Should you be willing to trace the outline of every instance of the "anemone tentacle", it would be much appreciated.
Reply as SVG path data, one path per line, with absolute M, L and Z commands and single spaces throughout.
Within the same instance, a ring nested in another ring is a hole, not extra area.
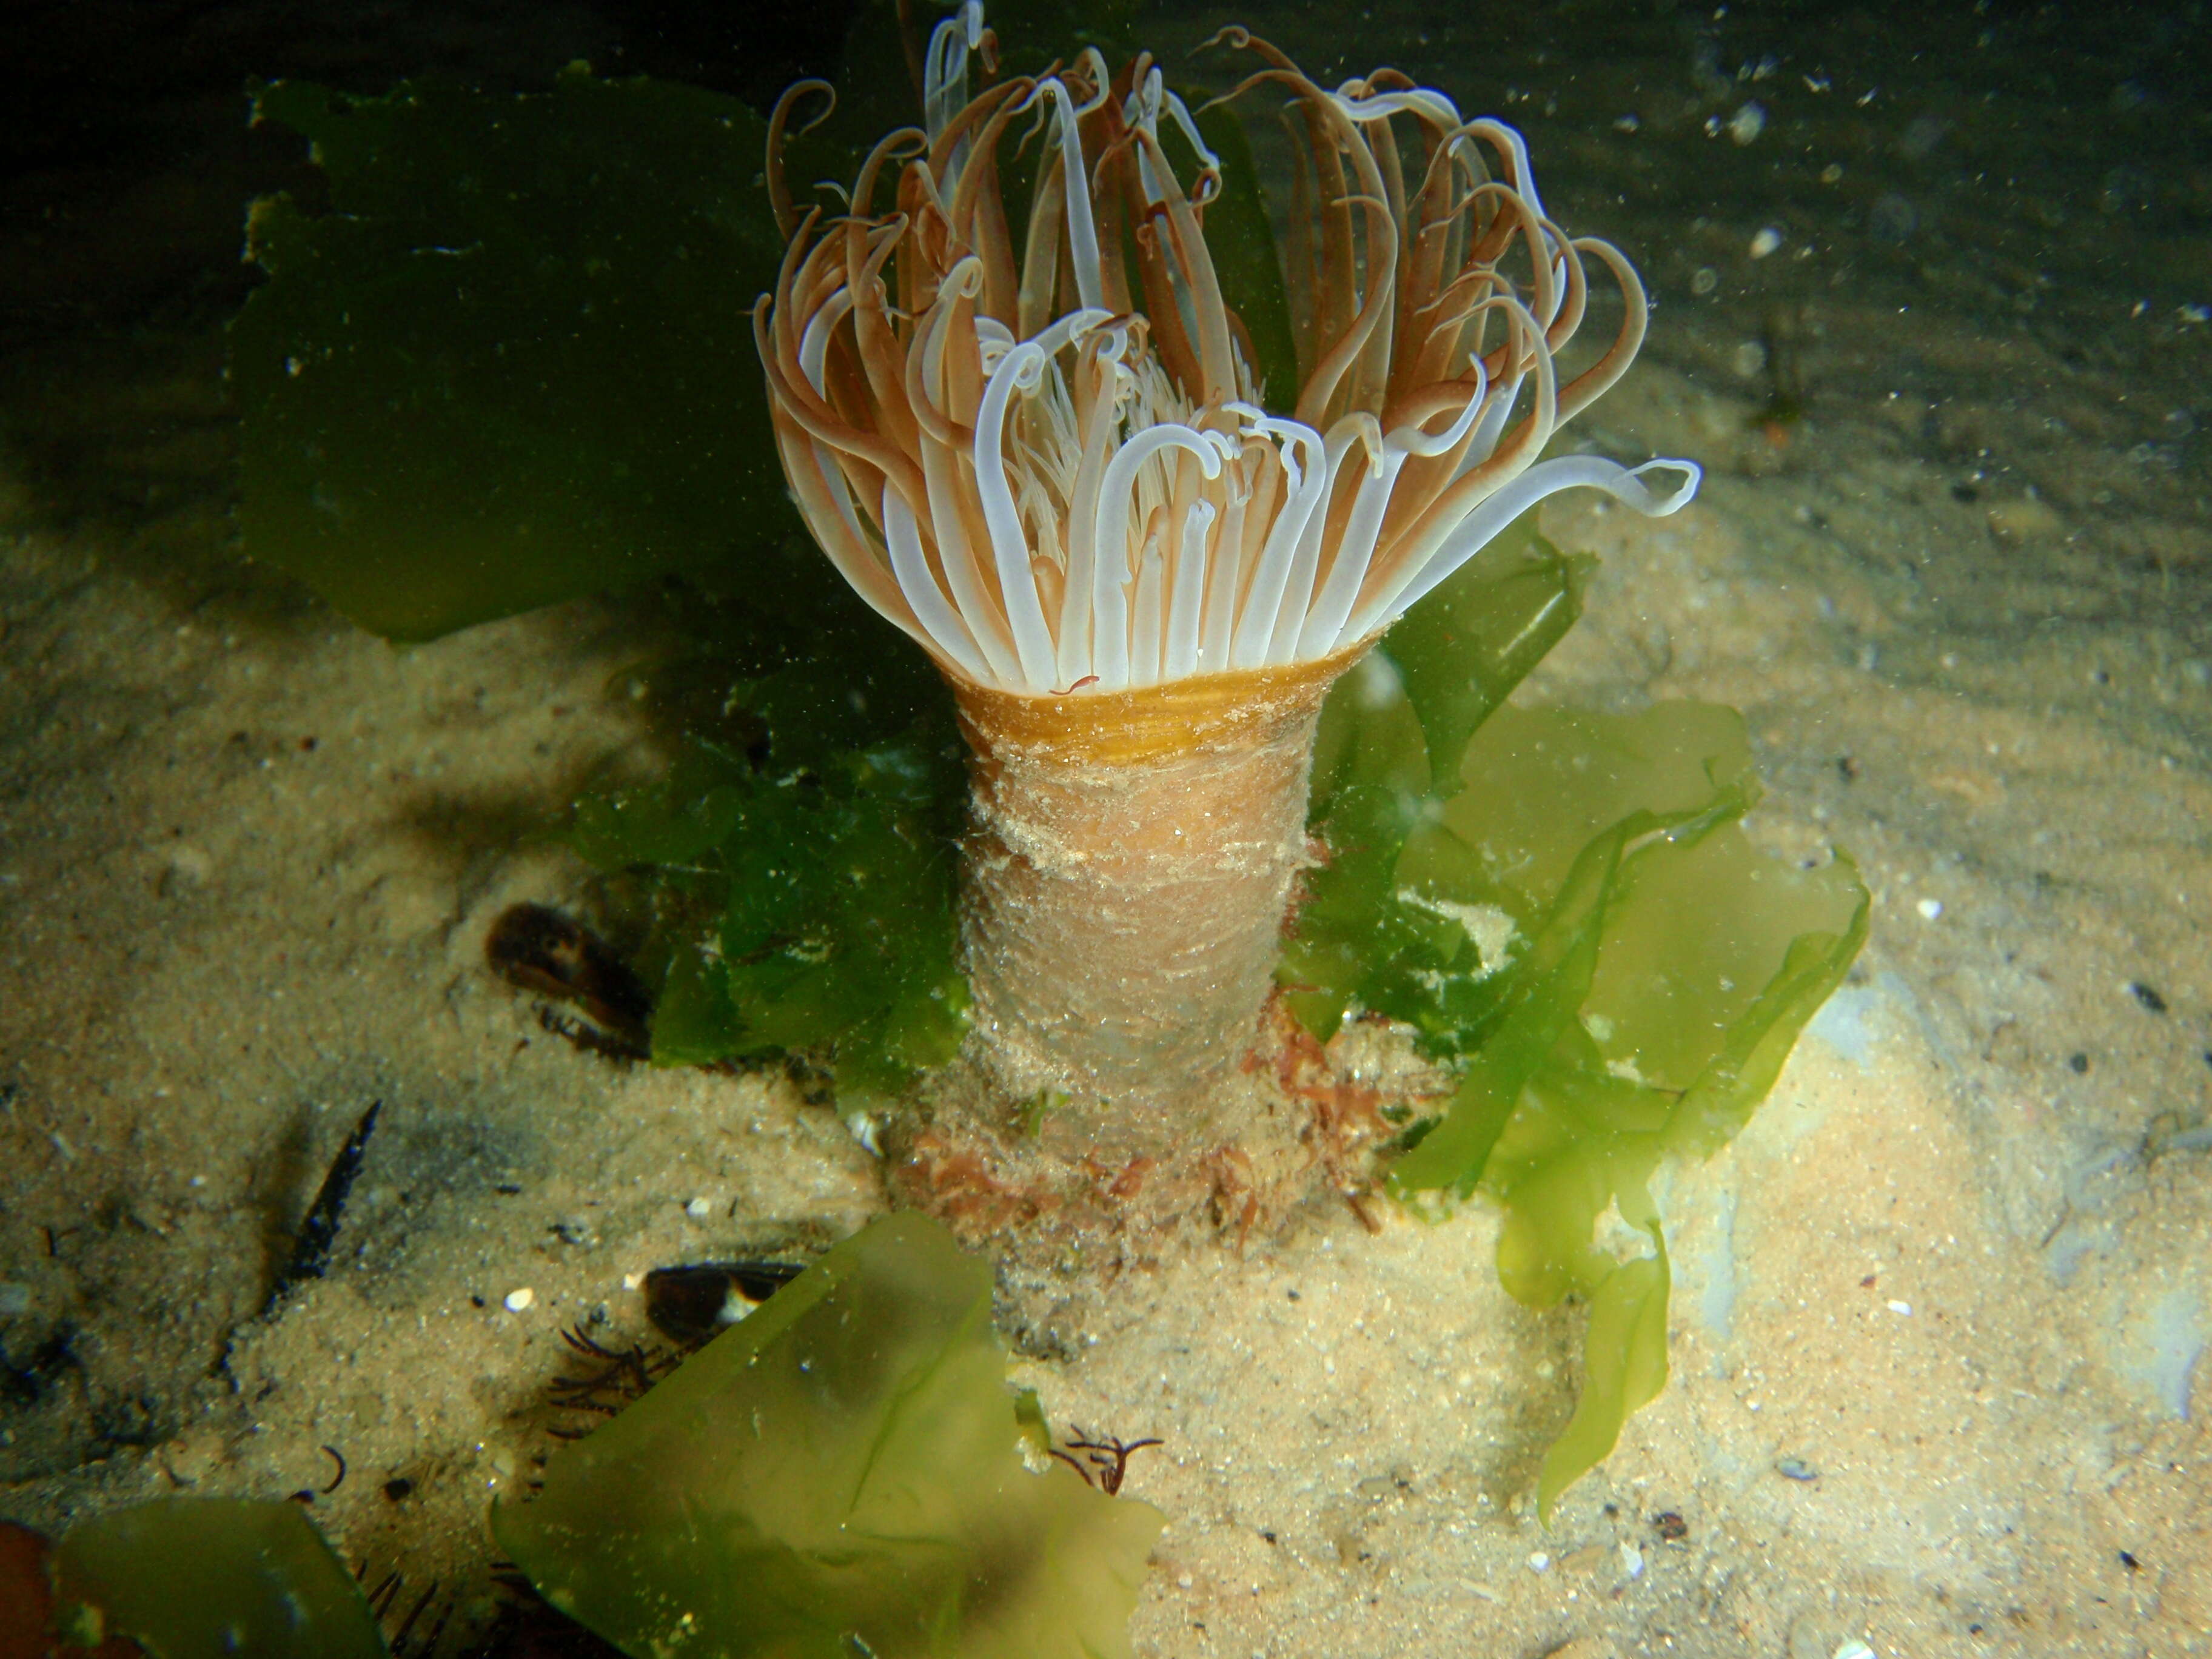
M 1699 483 L 1693 463 L 1657 459 L 1631 469 L 1590 455 L 1540 459 L 1559 429 L 1619 380 L 1644 342 L 1648 302 L 1632 264 L 1607 242 L 1569 235 L 1547 213 L 1520 134 L 1389 70 L 1324 89 L 1267 41 L 1232 27 L 1214 42 L 1258 59 L 1232 96 L 1278 88 L 1300 164 L 1286 259 L 1299 384 L 1261 388 L 1206 243 L 1206 213 L 1220 190 L 1222 162 L 1148 54 L 1113 75 L 1094 48 L 1036 77 L 996 78 L 995 45 L 974 0 L 935 29 L 924 58 L 924 123 L 880 141 L 835 214 L 799 209 L 786 184 L 781 147 L 819 82 L 793 87 L 770 122 L 769 189 L 789 243 L 775 291 L 755 309 L 780 446 L 800 510 L 845 579 L 958 681 L 1016 695 L 1108 694 L 1210 674 L 1331 659 L 1371 640 L 1534 503 L 1561 488 L 1595 488 L 1654 516 L 1677 511 Z M 1555 362 L 1585 321 L 1593 262 L 1619 289 L 1623 314 L 1613 341 L 1564 384 Z M 1024 120 L 1042 145 L 1022 246 L 1014 246 L 998 158 Z M 970 61 L 979 56 L 991 83 L 969 95 Z

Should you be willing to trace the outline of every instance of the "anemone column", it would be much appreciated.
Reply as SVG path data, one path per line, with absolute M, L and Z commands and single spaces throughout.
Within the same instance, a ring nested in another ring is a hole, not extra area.
M 965 687 L 955 694 L 974 757 L 974 837 L 963 910 L 966 960 L 986 1054 L 1000 1086 L 1012 1098 L 1062 1096 L 1057 1133 L 1075 1133 L 1109 1158 L 1163 1158 L 1196 1132 L 1206 1091 L 1251 1044 L 1256 1014 L 1268 989 L 1292 882 L 1308 860 L 1304 817 L 1316 725 L 1328 688 L 1353 653 L 1290 667 L 1192 678 L 1151 691 L 1036 699 Z

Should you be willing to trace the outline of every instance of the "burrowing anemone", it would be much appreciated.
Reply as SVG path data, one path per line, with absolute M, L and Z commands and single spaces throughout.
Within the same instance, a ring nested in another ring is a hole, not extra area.
M 1305 842 L 1309 765 L 1324 693 L 1395 621 L 1534 502 L 1562 488 L 1592 486 L 1650 515 L 1679 509 L 1698 482 L 1690 463 L 1540 457 L 1557 430 L 1621 378 L 1644 338 L 1648 303 L 1632 265 L 1607 242 L 1567 236 L 1544 212 L 1521 136 L 1389 70 L 1326 90 L 1241 28 L 1218 37 L 1255 63 L 1238 94 L 1282 93 L 1299 161 L 1285 257 L 1298 384 L 1257 385 L 1249 334 L 1218 283 L 1205 234 L 1220 163 L 1148 54 L 1112 73 L 1095 48 L 1038 77 L 1007 76 L 969 96 L 969 56 L 996 57 L 973 1 L 934 31 L 927 55 L 925 125 L 883 137 L 834 211 L 796 208 L 782 172 L 782 137 L 808 85 L 788 93 L 771 127 L 769 180 L 788 243 L 775 291 L 754 313 L 787 477 L 820 546 L 857 592 L 927 652 L 951 684 L 974 757 L 963 925 L 979 1057 L 1007 1102 L 1062 1097 L 1069 1148 L 1123 1160 L 1171 1149 L 1183 1109 L 1250 1048 Z M 1583 322 L 1593 263 L 1619 285 L 1622 318 L 1611 343 L 1564 385 L 1554 362 Z M 1018 245 L 1000 167 L 1025 144 L 1038 151 Z

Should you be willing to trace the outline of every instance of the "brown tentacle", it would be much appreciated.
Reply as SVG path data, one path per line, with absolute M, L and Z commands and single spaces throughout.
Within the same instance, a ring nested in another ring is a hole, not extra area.
M 825 80 L 808 79 L 794 82 L 779 98 L 771 114 L 767 132 L 765 178 L 771 204 L 781 233 L 788 240 L 799 227 L 799 216 L 788 189 L 784 170 L 784 150 L 789 133 L 792 113 L 800 101 L 817 92 L 828 100 L 822 112 L 797 130 L 799 134 L 809 131 L 835 111 L 836 90 Z
M 1595 254 L 1613 275 L 1622 291 L 1625 315 L 1613 342 L 1599 361 L 1563 387 L 1559 394 L 1560 422 L 1565 422 L 1612 387 L 1626 373 L 1639 352 L 1647 331 L 1650 309 L 1647 295 L 1632 264 L 1610 243 L 1594 237 L 1575 241 L 1574 247 Z

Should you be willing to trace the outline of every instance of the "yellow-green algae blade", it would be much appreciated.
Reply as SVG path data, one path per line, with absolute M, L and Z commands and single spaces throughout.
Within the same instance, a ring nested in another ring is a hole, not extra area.
M 1607 1274 L 1591 1297 L 1584 1346 L 1584 1382 L 1572 1419 L 1547 1451 L 1539 1477 L 1537 1499 L 1540 1516 L 1547 1522 L 1559 1495 L 1613 1452 L 1626 1418 L 1656 1399 L 1668 1376 L 1667 1321 L 1670 1275 L 1662 1245 L 1659 1254 L 1624 1263 Z
M 1798 1033 L 1842 978 L 1865 939 L 1869 896 L 1847 858 L 1803 869 L 1759 853 L 1735 821 L 1755 796 L 1747 738 L 1735 710 L 1669 702 L 1628 717 L 1506 708 L 1479 734 L 1465 764 L 1469 787 L 1443 814 L 1449 844 L 1473 853 L 1492 895 L 1519 916 L 1551 920 L 1586 870 L 1589 851 L 1634 824 L 1598 896 L 1595 950 L 1569 1008 L 1544 1059 L 1520 1079 L 1510 1112 L 1486 1153 L 1480 1180 L 1507 1211 L 1498 1255 L 1502 1283 L 1516 1298 L 1540 1307 L 1577 1295 L 1589 1307 L 1583 1391 L 1571 1424 L 1547 1454 L 1537 1488 L 1540 1512 L 1612 1450 L 1626 1418 L 1656 1395 L 1666 1377 L 1665 1327 L 1669 1276 L 1658 1215 L 1644 1185 L 1664 1153 L 1711 1153 L 1738 1130 L 1774 1082 Z M 1599 1233 L 1607 1210 L 1652 1238 L 1652 1247 L 1621 1256 Z M 1440 854 L 1435 842 L 1409 847 L 1401 872 Z M 1395 1173 L 1405 1181 L 1427 1143 Z
M 1498 1270 L 1509 1293 L 1534 1307 L 1577 1297 L 1589 1310 L 1583 1392 L 1571 1423 L 1546 1455 L 1537 1489 L 1541 1510 L 1613 1449 L 1624 1420 L 1663 1386 L 1668 1271 L 1649 1177 L 1667 1153 L 1710 1154 L 1735 1134 L 1774 1083 L 1798 1033 L 1849 969 L 1865 938 L 1869 897 L 1847 857 L 1801 869 L 1759 854 L 1736 824 L 1759 793 L 1741 717 L 1728 708 L 1678 702 L 1626 716 L 1500 707 L 1480 674 L 1468 679 L 1469 641 L 1515 635 L 1461 621 L 1390 642 L 1402 691 L 1370 672 L 1331 707 L 1336 741 L 1316 775 L 1329 793 L 1316 825 L 1332 856 L 1315 874 L 1283 967 L 1286 1000 L 1319 1036 L 1356 1006 L 1408 1023 L 1429 1054 L 1459 1068 L 1457 1087 L 1442 1117 L 1414 1127 L 1389 1179 L 1400 1194 L 1486 1190 L 1504 1206 Z M 1420 791 L 1409 761 L 1425 744 L 1430 758 L 1464 744 L 1455 790 Z M 1541 615 L 1494 582 L 1489 595 L 1466 593 L 1469 618 Z M 1496 684 L 1508 685 L 1516 664 L 1499 661 Z
M 88 1646 L 117 1635 L 131 1638 L 155 1659 L 222 1659 L 245 1654 L 258 1659 L 382 1659 L 387 1650 L 361 1589 L 296 1502 L 173 1498 L 137 1505 L 84 1522 L 70 1530 L 55 1554 L 57 1621 L 67 1637 Z
M 990 1326 L 991 1272 L 926 1217 L 886 1217 L 835 1249 L 748 1319 L 720 1336 L 611 1423 L 554 1455 L 535 1501 L 500 1505 L 493 1518 L 497 1540 L 551 1603 L 640 1659 L 1116 1659 L 1128 1653 L 1126 1624 L 1164 1517 L 1141 1502 L 1104 1496 L 1056 1461 L 1038 1474 L 1026 1464 L 1003 1351 Z

